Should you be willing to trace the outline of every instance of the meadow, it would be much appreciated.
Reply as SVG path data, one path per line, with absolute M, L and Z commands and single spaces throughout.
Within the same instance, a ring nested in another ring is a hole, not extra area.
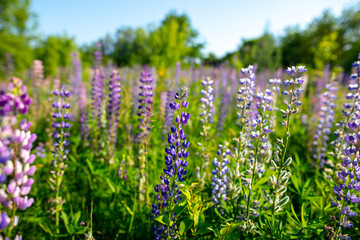
M 0 200 L 1 204 L 0 239 L 233 239 L 360 239 L 359 227 L 360 177 L 359 159 L 360 119 L 359 91 L 360 85 L 360 59 L 353 59 L 351 74 L 327 65 L 323 70 L 309 69 L 305 66 L 285 66 L 275 71 L 257 71 L 258 66 L 250 65 L 240 70 L 224 65 L 213 67 L 206 65 L 182 67 L 180 63 L 164 72 L 142 65 L 118 68 L 103 64 L 101 51 L 94 51 L 94 67 L 84 69 L 77 54 L 72 54 L 72 64 L 63 78 L 44 78 L 42 61 L 34 61 L 30 74 L 23 78 L 11 77 L 1 82 L 0 103 L 1 124 L 0 131 Z

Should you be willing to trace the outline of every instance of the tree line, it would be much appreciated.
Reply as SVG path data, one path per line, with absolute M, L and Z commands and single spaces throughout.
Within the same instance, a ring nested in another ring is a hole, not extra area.
M 259 37 L 251 39 L 241 39 L 238 48 L 220 57 L 212 53 L 204 54 L 204 43 L 198 40 L 199 33 L 191 24 L 190 18 L 185 14 L 179 14 L 174 11 L 169 12 L 159 24 L 153 24 L 144 28 L 121 27 L 114 32 L 98 39 L 91 44 L 77 45 L 74 38 L 66 35 L 53 35 L 38 37 L 36 23 L 36 15 L 30 11 L 30 0 L 0 0 L 0 77 L 3 78 L 8 73 L 23 72 L 30 68 L 33 60 L 38 59 L 43 61 L 45 76 L 54 76 L 71 64 L 70 52 L 79 52 L 84 67 L 91 67 L 93 63 L 93 52 L 100 49 L 103 53 L 105 62 L 119 67 L 140 64 L 154 66 L 158 69 L 164 70 L 175 65 L 180 60 L 184 66 L 204 64 L 211 65 L 227 64 L 237 68 L 256 63 L 264 69 L 275 69 L 281 66 L 289 66 L 296 62 L 304 64 L 310 68 L 323 69 L 328 62 L 331 66 L 339 66 L 348 71 L 352 60 L 356 58 L 360 48 L 360 3 L 343 10 L 340 16 L 335 16 L 330 10 L 326 10 L 303 29 L 298 26 L 288 26 L 281 36 L 275 36 L 267 30 Z

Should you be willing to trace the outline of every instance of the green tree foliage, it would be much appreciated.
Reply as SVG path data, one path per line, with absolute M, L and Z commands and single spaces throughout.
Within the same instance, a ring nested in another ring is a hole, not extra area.
M 122 28 L 117 30 L 114 37 L 113 42 L 113 49 L 111 49 L 109 53 L 111 54 L 113 58 L 115 63 L 120 66 L 124 66 L 129 65 L 131 66 L 138 63 L 143 64 L 149 64 L 149 57 L 151 53 L 149 50 L 148 45 L 149 37 L 147 32 L 142 28 L 133 29 L 128 27 L 126 28 Z M 104 55 L 107 55 L 106 51 Z
M 325 63 L 329 63 L 333 66 L 341 66 L 349 72 L 352 59 L 356 58 L 359 51 L 360 43 L 360 34 L 359 30 L 360 26 L 360 4 L 357 4 L 348 9 L 345 9 L 340 16 L 336 18 L 329 10 L 324 11 L 320 17 L 316 18 L 310 23 L 308 27 L 303 30 L 299 29 L 299 27 L 293 27 L 286 29 L 286 33 L 281 39 L 282 65 L 291 65 L 295 62 L 300 62 L 310 67 L 315 67 L 319 69 L 322 69 Z
M 29 44 L 30 39 L 29 35 L 32 29 L 29 25 L 29 21 L 33 15 L 29 10 L 30 0 L 0 0 L 0 37 L 1 41 L 0 48 L 0 65 L 2 68 L 0 72 L 2 76 L 4 74 L 4 70 L 3 66 L 5 66 L 7 61 L 6 54 L 11 54 L 15 65 L 16 72 L 21 72 L 27 68 L 31 64 L 32 56 L 32 50 Z
M 166 68 L 170 66 L 174 66 L 176 62 L 187 57 L 195 57 L 199 55 L 202 44 L 197 44 L 196 41 L 198 34 L 191 26 L 189 18 L 185 14 L 181 15 L 177 15 L 176 13 L 169 13 L 162 22 L 159 28 L 154 29 L 150 34 L 149 46 L 152 51 L 151 58 L 151 63 L 157 66 L 161 67 Z
M 239 56 L 241 60 L 245 65 L 249 65 L 257 63 L 259 67 L 259 70 L 264 69 L 274 69 L 280 66 L 281 57 L 280 50 L 277 46 L 274 37 L 269 33 L 265 32 L 262 36 L 256 39 L 247 40 L 243 40 L 242 44 L 238 51 L 239 51 Z
M 137 64 L 147 64 L 155 66 L 159 68 L 164 69 L 175 65 L 177 61 L 183 61 L 189 58 L 197 58 L 201 56 L 201 51 L 203 44 L 197 42 L 198 32 L 192 28 L 188 15 L 182 14 L 180 15 L 174 12 L 170 12 L 164 19 L 159 26 L 153 26 L 146 29 L 140 27 L 135 29 L 128 27 L 119 28 L 114 35 L 108 35 L 98 41 L 102 44 L 102 48 L 105 58 L 111 58 L 116 65 L 121 66 L 131 66 Z M 90 56 L 94 49 L 91 45 L 82 48 L 84 56 Z
M 53 76 L 59 73 L 58 67 L 64 68 L 70 65 L 70 53 L 77 49 L 73 39 L 66 36 L 50 36 L 45 39 L 41 41 L 36 49 L 36 58 L 42 60 L 44 65 L 44 71 L 46 76 Z

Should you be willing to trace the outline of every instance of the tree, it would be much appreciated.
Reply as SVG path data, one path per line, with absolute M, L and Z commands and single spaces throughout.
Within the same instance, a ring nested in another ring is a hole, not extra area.
M 175 65 L 177 61 L 181 60 L 185 57 L 190 56 L 194 58 L 200 56 L 200 51 L 203 45 L 196 42 L 198 34 L 197 31 L 192 28 L 189 18 L 184 14 L 178 15 L 174 12 L 172 12 L 166 16 L 159 27 L 153 30 L 150 34 L 149 45 L 152 53 L 150 57 L 150 62 L 154 65 L 158 67 L 166 69 L 167 68 Z
M 32 50 L 28 43 L 31 39 L 30 34 L 33 28 L 29 25 L 29 21 L 33 16 L 29 9 L 30 4 L 30 0 L 0 0 L 0 37 L 1 41 L 0 48 L 0 65 L 6 65 L 6 55 L 11 54 L 14 61 L 15 67 L 16 72 L 20 72 L 24 70 L 31 65 L 32 57 Z M 5 73 L 0 69 L 1 75 Z
M 238 51 L 239 53 L 239 57 L 241 61 L 246 66 L 252 64 L 257 63 L 259 67 L 258 70 L 265 69 L 275 69 L 280 66 L 281 56 L 279 47 L 276 44 L 274 37 L 270 33 L 266 32 L 260 37 L 255 39 L 248 40 L 244 40 Z
M 74 39 L 70 38 L 66 36 L 49 36 L 45 39 L 41 41 L 36 49 L 36 55 L 37 59 L 43 60 L 45 75 L 50 76 L 54 76 L 58 74 L 58 67 L 64 68 L 70 65 L 70 56 L 71 52 L 75 51 L 76 47 Z

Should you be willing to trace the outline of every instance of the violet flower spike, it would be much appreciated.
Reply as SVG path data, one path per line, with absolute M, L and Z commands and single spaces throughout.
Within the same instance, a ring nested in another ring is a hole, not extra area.
M 17 210 L 25 210 L 33 204 L 34 199 L 27 197 L 34 182 L 32 177 L 36 170 L 36 168 L 33 164 L 35 160 L 36 156 L 30 152 L 37 137 L 36 134 L 32 134 L 29 129 L 32 124 L 25 119 L 19 122 L 19 115 L 25 115 L 32 100 L 28 95 L 26 89 L 21 80 L 17 78 L 13 78 L 9 84 L 7 92 L 3 91 L 0 92 L 0 111 L 1 115 L 0 130 L 0 182 L 3 186 L 0 190 L 0 202 L 3 207 L 1 214 L 0 225 L 1 230 L 11 226 L 6 232 L 6 237 L 11 238 L 12 229 L 17 225 L 19 217 L 16 214 Z
M 168 214 L 169 219 L 174 223 L 169 227 L 158 222 L 152 227 L 153 231 L 153 237 L 156 239 L 164 239 L 171 238 L 176 239 L 178 228 L 176 224 L 177 213 L 173 211 L 173 206 L 180 202 L 182 199 L 181 195 L 182 193 L 179 184 L 184 181 L 187 173 L 186 166 L 187 168 L 189 153 L 187 150 L 190 144 L 184 131 L 182 126 L 186 126 L 190 118 L 190 114 L 183 111 L 188 107 L 188 103 L 186 100 L 187 92 L 187 88 L 182 88 L 180 93 L 175 94 L 175 102 L 170 105 L 176 116 L 176 122 L 168 136 L 168 146 L 165 150 L 165 161 L 166 167 L 163 171 L 164 175 L 160 177 L 160 183 L 156 185 L 154 189 L 156 193 L 156 204 L 152 204 L 152 219 L 164 214 Z

